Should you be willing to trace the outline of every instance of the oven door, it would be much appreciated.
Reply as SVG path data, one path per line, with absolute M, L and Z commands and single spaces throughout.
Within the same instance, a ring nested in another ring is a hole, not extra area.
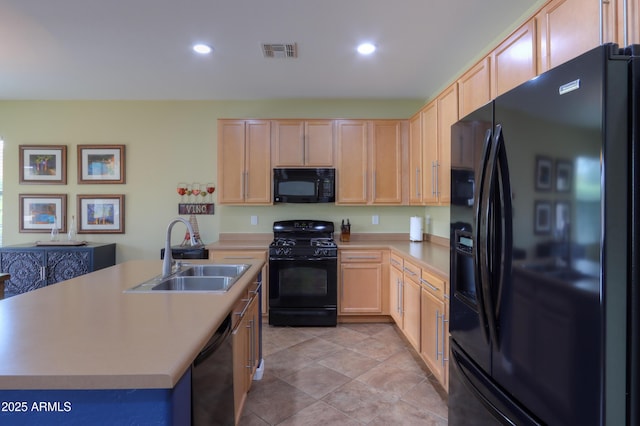
M 337 259 L 333 258 L 290 259 L 270 258 L 269 263 L 269 308 L 337 308 Z

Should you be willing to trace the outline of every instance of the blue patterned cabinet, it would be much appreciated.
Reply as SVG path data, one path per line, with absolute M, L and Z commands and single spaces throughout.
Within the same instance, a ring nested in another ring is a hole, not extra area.
M 5 297 L 11 296 L 29 291 L 72 278 L 110 266 L 115 265 L 115 244 L 88 243 L 82 246 L 38 246 L 29 244 L 0 247 L 0 272 L 5 272 L 11 275 L 11 279 L 5 282 Z

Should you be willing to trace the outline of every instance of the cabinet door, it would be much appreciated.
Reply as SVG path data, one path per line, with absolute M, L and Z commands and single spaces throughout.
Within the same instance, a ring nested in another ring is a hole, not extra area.
M 45 251 L 28 251 L 3 251 L 0 255 L 0 270 L 10 274 L 11 278 L 5 282 L 5 297 L 23 293 L 46 286 L 45 267 Z
M 305 133 L 304 158 L 304 165 L 311 167 L 334 167 L 334 122 L 331 120 L 311 120 L 306 122 Z
M 372 122 L 371 141 L 372 163 L 370 179 L 372 191 L 371 196 L 371 200 L 373 204 L 402 204 L 402 154 L 403 148 L 402 121 L 383 121 L 377 120 Z
M 420 352 L 421 336 L 421 288 L 419 284 L 405 275 L 403 294 L 403 304 L 404 310 L 403 329 L 405 336 L 417 351 Z
M 461 118 L 487 103 L 491 100 L 491 70 L 490 68 L 491 60 L 490 56 L 487 56 L 463 75 L 458 81 L 459 101 L 459 117 Z
M 422 143 L 423 163 L 423 175 L 422 179 L 423 201 L 428 204 L 437 204 L 438 198 L 436 185 L 437 179 L 438 149 L 438 110 L 437 101 L 433 101 L 421 110 Z
M 368 172 L 367 155 L 367 122 L 359 120 L 340 120 L 337 124 L 337 189 L 336 204 L 367 204 L 367 194 L 366 177 Z
M 47 285 L 74 278 L 92 271 L 91 253 L 87 250 L 62 251 L 54 250 L 47 251 L 46 268 Z
M 270 122 L 266 121 L 247 121 L 246 138 L 245 178 L 246 184 L 245 203 L 252 204 L 272 204 L 271 187 L 272 177 L 270 143 Z
M 492 75 L 493 80 L 492 91 L 494 98 L 519 85 L 529 80 L 537 75 L 536 61 L 536 51 L 535 20 L 531 19 L 512 34 L 497 47 L 494 50 L 491 55 Z
M 245 120 L 218 120 L 218 182 L 217 186 L 219 191 L 218 199 L 221 204 L 240 204 L 244 202 L 245 188 Z
M 383 309 L 382 292 L 383 279 L 382 278 L 382 265 L 373 263 L 341 263 L 340 314 L 382 314 Z
M 274 160 L 273 167 L 295 167 L 304 165 L 304 147 L 305 125 L 304 121 L 294 120 L 279 120 L 272 122 Z
M 600 45 L 600 8 L 603 4 L 603 41 L 613 41 L 612 26 L 611 20 L 616 16 L 611 9 L 610 2 L 574 0 L 552 0 L 536 16 L 539 56 L 538 73 L 542 73 L 567 61 L 595 47 Z
M 438 158 L 436 172 L 437 179 L 436 184 L 438 199 L 438 203 L 442 205 L 447 205 L 450 203 L 451 159 L 451 126 L 457 122 L 458 118 L 458 96 L 457 85 L 453 84 L 438 97 L 437 101 L 438 109 L 437 113 L 438 129 Z
M 420 354 L 431 371 L 438 380 L 443 384 L 444 372 L 444 340 L 442 322 L 443 315 L 445 314 L 444 303 L 433 295 L 427 290 L 423 288 L 421 291 L 421 319 L 422 323 L 421 332 L 421 343 Z
M 403 327 L 402 294 L 403 278 L 403 272 L 392 265 L 390 269 L 389 292 L 389 308 L 391 316 L 401 330 Z
M 423 204 L 422 199 L 422 177 L 424 170 L 422 151 L 422 130 L 421 115 L 419 111 L 409 121 L 409 171 L 408 175 L 409 181 L 409 204 L 414 205 L 419 205 Z

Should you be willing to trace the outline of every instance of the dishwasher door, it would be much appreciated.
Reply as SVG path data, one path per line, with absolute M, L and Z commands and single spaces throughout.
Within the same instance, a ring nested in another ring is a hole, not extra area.
M 235 424 L 233 377 L 233 354 L 231 330 L 231 315 L 228 315 L 221 325 L 194 361 L 192 367 L 192 425 L 215 425 L 226 426 Z

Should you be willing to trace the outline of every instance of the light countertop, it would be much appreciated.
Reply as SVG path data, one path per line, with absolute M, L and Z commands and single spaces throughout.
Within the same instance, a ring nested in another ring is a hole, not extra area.
M 368 235 L 366 239 L 359 240 L 354 238 L 349 242 L 343 242 L 336 240 L 339 249 L 389 249 L 398 253 L 406 257 L 409 256 L 422 267 L 427 269 L 445 279 L 449 280 L 449 261 L 450 255 L 449 248 L 442 245 L 430 242 L 410 242 L 407 240 L 377 238 L 372 238 L 372 235 Z M 262 237 L 254 239 L 227 239 L 206 245 L 209 250 L 267 250 L 272 237 Z
M 263 260 L 242 261 L 253 265 L 226 294 L 200 293 L 124 293 L 123 291 L 160 274 L 162 260 L 143 260 L 127 262 L 37 290 L 0 301 L 0 389 L 127 389 L 172 388 L 182 376 L 237 300 L 262 268 Z

